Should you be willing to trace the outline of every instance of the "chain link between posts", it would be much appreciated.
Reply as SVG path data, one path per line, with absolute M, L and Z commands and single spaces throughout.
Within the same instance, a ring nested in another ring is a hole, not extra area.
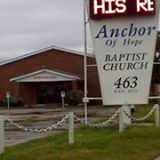
M 109 124 L 110 123 L 119 115 L 120 111 L 120 109 L 118 109 L 109 119 L 101 123 L 93 124 L 90 123 L 86 124 L 88 127 L 101 128 L 102 127 L 103 128 L 108 126 Z
M 27 127 L 20 125 L 19 124 L 14 122 L 12 119 L 6 118 L 5 121 L 8 122 L 9 122 L 9 124 L 18 128 L 27 132 L 31 132 L 40 133 L 44 132 L 51 131 L 54 129 L 55 129 L 59 126 L 63 126 L 61 125 L 66 122 L 69 117 L 68 113 L 67 115 L 66 115 L 59 121 L 55 124 L 52 125 L 46 128 L 40 129 L 27 128 Z M 108 126 L 109 124 L 110 123 L 118 116 L 121 110 L 121 108 L 119 108 L 109 119 L 103 122 L 99 123 L 91 123 L 85 124 L 89 127 L 93 127 L 98 128 L 103 127 L 103 128 Z M 136 118 L 130 115 L 125 111 L 123 111 L 125 115 L 129 118 L 130 118 L 135 121 L 143 121 L 147 119 L 154 113 L 156 106 L 154 106 L 150 111 L 150 112 L 143 117 L 141 118 Z M 74 114 L 74 122 L 79 122 L 83 124 L 85 123 L 84 119 L 79 118 L 78 116 Z
M 126 116 L 132 120 L 133 120 L 138 122 L 143 121 L 149 118 L 154 112 L 156 108 L 156 106 L 155 106 L 150 110 L 151 111 L 144 116 L 145 117 L 137 118 L 130 115 L 125 111 L 123 111 Z
M 60 126 L 64 123 L 66 122 L 69 117 L 68 114 L 66 115 L 59 121 L 57 123 L 50 126 L 46 128 L 40 129 L 38 129 L 28 128 L 18 124 L 19 123 L 16 123 L 12 120 L 8 118 L 5 119 L 6 122 L 9 122 L 10 125 L 11 123 L 11 125 L 16 127 L 27 132 L 31 132 L 40 133 L 44 132 L 51 131 L 54 129 L 55 129 L 59 126 Z
M 74 115 L 74 122 L 80 122 L 81 124 L 85 124 L 85 119 L 83 117 L 83 119 L 78 117 L 75 113 Z

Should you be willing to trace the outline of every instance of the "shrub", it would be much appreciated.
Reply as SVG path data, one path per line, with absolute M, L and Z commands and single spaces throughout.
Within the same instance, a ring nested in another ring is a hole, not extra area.
M 2 101 L 0 101 L 0 106 L 4 106 L 4 102 Z
M 16 107 L 19 106 L 23 106 L 23 99 L 21 97 L 11 96 L 10 99 L 10 106 Z M 4 102 L 5 105 L 7 105 L 7 98 Z
M 81 103 L 82 103 L 83 96 L 83 92 L 81 91 L 68 91 L 66 94 L 65 101 L 70 105 L 77 105 Z

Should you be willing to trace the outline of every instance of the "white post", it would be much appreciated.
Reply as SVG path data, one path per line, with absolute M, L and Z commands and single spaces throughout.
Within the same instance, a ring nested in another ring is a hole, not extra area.
M 85 103 L 85 110 L 84 108 L 85 112 L 85 124 L 89 123 L 88 122 L 88 110 L 87 103 Z
M 1 155 L 4 151 L 4 116 L 0 116 L 0 153 Z
M 129 105 L 124 105 L 122 107 L 123 108 L 123 112 L 125 112 L 125 113 L 123 113 L 124 115 L 123 116 L 124 119 L 123 120 L 125 124 L 125 125 L 131 125 L 131 119 L 130 116 L 131 116 L 131 109 Z M 127 113 L 127 115 L 125 113 Z M 128 116 L 127 116 L 128 115 Z
M 124 117 L 123 119 L 124 114 L 123 111 L 123 107 L 121 107 L 119 115 L 119 132 L 123 132 L 125 128 L 124 121 Z
M 86 4 L 85 0 L 83 0 L 83 17 L 84 23 L 83 21 L 84 25 L 84 99 L 88 98 L 87 97 L 87 32 L 86 23 L 87 25 L 86 18 L 86 9 L 85 2 Z M 84 108 L 85 120 L 85 124 L 87 124 L 87 102 L 84 102 Z
M 9 111 L 10 105 L 10 98 L 7 98 L 7 107 Z
M 130 125 L 131 123 L 131 117 L 130 119 L 131 113 L 131 109 L 129 105 L 123 105 L 121 108 L 119 116 L 119 132 L 123 132 L 125 129 L 126 125 Z
M 160 110 L 159 112 L 160 108 L 159 104 L 155 104 L 154 107 L 155 105 L 155 126 L 158 127 L 160 126 Z
M 85 109 L 85 124 L 89 123 L 88 122 L 88 118 L 87 117 L 88 111 L 87 104 L 89 101 L 89 99 L 84 97 L 83 100 L 84 105 L 85 103 L 84 107 L 85 105 L 84 111 Z
M 64 113 L 64 97 L 62 97 L 62 107 Z
M 65 91 L 61 91 L 62 104 L 62 108 L 64 113 L 64 104 L 65 106 L 64 101 L 65 95 Z
M 8 114 L 9 115 L 10 102 L 11 93 L 12 92 L 8 91 L 6 93 L 7 102 Z
M 73 144 L 74 142 L 74 116 L 73 112 L 69 112 L 69 144 Z

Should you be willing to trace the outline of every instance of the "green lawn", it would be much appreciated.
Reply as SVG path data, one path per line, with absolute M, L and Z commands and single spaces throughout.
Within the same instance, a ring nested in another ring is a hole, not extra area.
M 118 127 L 112 127 L 104 129 L 93 129 L 82 127 L 75 130 L 75 142 L 72 146 L 67 143 L 67 133 L 59 134 L 61 135 L 51 136 L 43 139 L 31 141 L 30 142 L 6 148 L 4 154 L 0 156 L 0 160 L 153 160 L 160 155 L 160 128 L 150 127 L 129 127 L 126 131 L 122 133 L 118 133 Z

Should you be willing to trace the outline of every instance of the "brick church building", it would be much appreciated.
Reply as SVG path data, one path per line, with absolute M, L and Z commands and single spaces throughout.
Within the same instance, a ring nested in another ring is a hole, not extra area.
M 13 97 L 22 97 L 24 104 L 40 104 L 57 103 L 61 100 L 60 93 L 62 91 L 78 90 L 83 91 L 84 76 L 83 75 L 83 57 L 82 53 L 77 52 L 52 46 L 52 47 L 47 48 L 28 54 L 6 61 L 0 64 L 0 76 L 1 74 L 0 83 L 0 101 L 4 101 L 6 97 L 6 92 L 9 91 Z M 96 96 L 100 97 L 100 91 L 98 79 L 97 71 L 96 67 L 89 67 L 88 70 L 88 95 L 92 97 Z M 93 55 L 88 55 L 87 60 L 88 58 L 88 64 L 95 64 L 95 59 Z

